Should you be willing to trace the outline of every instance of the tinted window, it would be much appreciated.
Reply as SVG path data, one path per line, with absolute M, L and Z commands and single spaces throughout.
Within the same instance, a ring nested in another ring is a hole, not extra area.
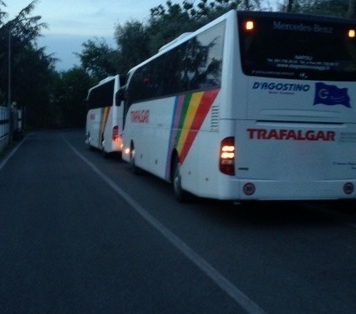
M 114 86 L 115 80 L 112 80 L 95 88 L 90 91 L 88 102 L 89 108 L 94 108 L 109 107 L 113 105 L 113 100 Z
M 128 89 L 128 99 L 130 103 L 160 97 L 182 93 L 194 90 L 200 90 L 219 87 L 221 83 L 221 74 L 225 23 L 220 23 L 195 37 L 170 50 L 148 63 L 137 69 L 131 78 Z
M 311 18 L 300 19 L 294 18 L 287 19 L 276 16 L 272 17 L 243 17 L 239 19 L 240 42 L 243 70 L 245 74 L 254 76 L 277 77 L 299 79 L 322 80 L 345 80 L 356 81 L 356 38 L 347 37 L 350 28 L 356 29 L 356 24 L 351 25 L 338 20 L 331 22 L 324 19 L 311 20 Z M 244 23 L 248 20 L 254 20 L 254 30 L 244 31 Z

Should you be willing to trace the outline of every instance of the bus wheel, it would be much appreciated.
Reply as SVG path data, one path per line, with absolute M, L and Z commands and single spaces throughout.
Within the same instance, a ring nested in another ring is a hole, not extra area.
M 90 133 L 88 133 L 87 136 L 87 146 L 90 151 L 93 151 L 94 150 L 92 145 L 91 144 L 91 140 L 90 142 L 91 136 L 90 138 Z
M 135 149 L 132 143 L 130 151 L 130 162 L 129 162 L 131 170 L 133 174 L 139 174 L 140 172 L 139 168 L 136 165 L 135 159 L 136 153 Z
M 174 166 L 173 171 L 172 181 L 174 192 L 176 199 L 180 202 L 185 202 L 187 199 L 187 192 L 182 188 L 181 183 L 180 163 L 179 162 L 177 157 L 174 162 Z
M 102 137 L 101 146 L 102 147 L 101 150 L 102 156 L 105 158 L 107 158 L 109 154 L 105 151 L 105 142 L 104 137 Z

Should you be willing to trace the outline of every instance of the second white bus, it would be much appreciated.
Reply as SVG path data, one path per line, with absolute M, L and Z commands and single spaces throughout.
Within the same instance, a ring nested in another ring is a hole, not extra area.
M 313 16 L 264 12 L 241 12 L 231 11 L 197 31 L 167 45 L 156 55 L 135 67 L 129 72 L 125 104 L 128 109 L 123 138 L 123 159 L 131 163 L 134 169 L 141 168 L 172 183 L 178 199 L 183 199 L 187 191 L 198 196 L 223 200 L 304 200 L 355 199 L 356 171 L 356 21 Z
M 122 146 L 122 141 L 123 119 L 124 115 L 123 111 L 123 107 L 116 99 L 116 95 L 122 84 L 120 75 L 108 77 L 95 86 L 89 89 L 85 102 L 88 107 L 86 122 L 85 141 L 88 146 L 102 150 L 104 155 L 115 152 L 121 152 Z

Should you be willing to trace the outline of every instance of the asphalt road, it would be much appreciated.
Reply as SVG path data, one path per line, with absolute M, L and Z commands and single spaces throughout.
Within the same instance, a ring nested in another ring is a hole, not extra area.
M 0 313 L 314 313 L 354 313 L 356 309 L 356 226 L 355 217 L 330 214 L 330 205 L 324 211 L 323 204 L 307 204 L 285 203 L 279 205 L 263 203 L 237 206 L 229 203 L 193 199 L 188 205 L 176 202 L 170 185 L 148 174 L 137 176 L 131 174 L 128 165 L 115 156 L 105 159 L 96 151 L 91 151 L 84 145 L 84 130 L 69 130 L 30 133 L 8 157 L 0 162 Z

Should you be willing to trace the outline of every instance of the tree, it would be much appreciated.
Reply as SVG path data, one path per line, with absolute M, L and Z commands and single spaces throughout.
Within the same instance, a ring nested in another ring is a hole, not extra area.
M 26 107 L 31 122 L 36 126 L 48 123 L 49 116 L 47 114 L 50 107 L 49 95 L 50 85 L 50 76 L 54 68 L 55 59 L 51 55 L 46 55 L 43 48 L 38 48 L 36 42 L 37 38 L 41 35 L 41 30 L 48 26 L 44 23 L 37 23 L 41 17 L 31 15 L 38 1 L 39 0 L 35 0 L 21 10 L 13 20 L 6 21 L 7 13 L 3 12 L 0 13 L 0 90 L 4 93 L 8 94 L 8 84 L 11 83 L 11 101 L 15 101 L 20 107 Z M 8 79 L 9 69 L 11 76 L 11 81 Z M 5 6 L 4 2 L 0 1 L 0 5 Z M 9 67 L 9 58 L 11 62 Z
M 150 54 L 156 53 L 159 48 L 186 32 L 192 32 L 232 9 L 247 10 L 254 10 L 261 9 L 261 0 L 215 0 L 208 2 L 208 0 L 200 0 L 200 2 L 195 5 L 192 1 L 185 0 L 182 5 L 178 4 L 173 4 L 172 1 L 167 1 L 166 6 L 160 5 L 151 9 L 151 15 L 147 29 L 150 39 Z
M 122 26 L 118 25 L 115 31 L 115 35 L 116 41 L 118 45 L 119 56 L 118 61 L 118 73 L 125 73 L 132 67 L 137 64 L 146 59 L 150 56 L 149 45 L 149 36 L 147 30 L 144 25 L 140 22 L 132 20 L 132 21 L 127 22 Z
M 183 33 L 193 31 L 198 28 L 197 19 L 194 19 L 190 13 L 193 7 L 186 2 L 184 3 L 182 8 L 180 4 L 174 4 L 170 1 L 166 1 L 166 9 L 163 4 L 151 9 L 151 13 L 149 23 L 147 27 L 147 31 L 149 38 L 149 51 L 151 55 L 157 52 L 159 48 L 169 42 Z
M 12 76 L 12 82 L 13 100 L 16 101 L 19 107 L 25 107 L 28 114 L 28 122 L 31 126 L 38 127 L 45 127 L 50 126 L 52 117 L 51 112 L 52 108 L 52 104 L 50 96 L 51 87 L 51 76 L 54 68 L 52 59 L 44 53 L 44 48 L 36 49 L 33 47 L 28 47 L 22 51 L 17 52 L 16 58 L 13 59 Z
M 82 53 L 75 54 L 80 58 L 81 65 L 94 80 L 98 81 L 108 76 L 117 74 L 117 64 L 118 54 L 117 50 L 110 48 L 104 39 L 95 38 L 94 40 L 89 40 L 81 45 L 85 48 L 83 49 Z
M 96 83 L 82 67 L 75 67 L 67 71 L 58 74 L 55 78 L 54 92 L 55 92 L 54 98 L 56 101 L 55 105 L 56 113 L 56 118 L 55 122 L 56 126 L 65 127 L 83 127 L 85 124 L 86 107 L 83 105 L 83 101 L 87 95 L 88 89 Z
M 286 12 L 291 12 L 293 11 L 294 1 L 295 0 L 288 0 L 288 2 L 286 8 Z

